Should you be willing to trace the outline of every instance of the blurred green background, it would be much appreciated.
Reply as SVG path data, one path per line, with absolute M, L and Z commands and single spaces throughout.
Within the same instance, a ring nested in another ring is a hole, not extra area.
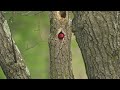
M 49 12 L 41 12 L 40 14 L 36 14 L 35 10 L 33 13 L 33 11 L 29 13 L 24 11 L 25 12 L 22 12 L 16 11 L 15 13 L 6 11 L 4 14 L 6 19 L 8 20 L 8 23 L 13 35 L 14 41 L 15 39 L 16 44 L 20 50 L 26 64 L 29 69 L 30 73 L 31 73 L 31 77 L 34 79 L 49 79 L 49 49 L 48 44 L 49 30 L 50 26 L 49 17 Z M 83 61 L 81 54 L 81 53 L 77 44 L 75 40 L 75 38 L 73 34 L 72 36 L 72 44 L 71 42 L 72 57 L 73 61 L 72 62 L 73 68 L 73 72 L 76 79 L 85 79 L 87 78 Z M 1 69 L 0 70 L 0 78 L 2 79 L 6 78 L 5 77 Z M 24 14 L 22 16 L 21 12 L 22 13 Z

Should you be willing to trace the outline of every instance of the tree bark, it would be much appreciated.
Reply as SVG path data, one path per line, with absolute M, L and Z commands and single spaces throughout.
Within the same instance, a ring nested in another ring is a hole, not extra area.
M 70 25 L 69 21 L 68 12 L 64 11 L 53 11 L 51 12 L 50 13 L 50 32 L 49 43 L 50 59 L 50 78 L 53 79 L 73 79 L 74 77 L 73 75 L 71 62 L 72 62 L 70 46 L 71 42 L 71 32 Z M 58 34 L 61 32 L 65 35 L 63 39 L 59 39 L 58 36 Z
M 14 40 L 12 38 L 10 30 L 8 25 L 7 20 L 6 21 L 1 11 L 0 13 L 0 65 L 7 79 L 29 79 L 30 77 L 29 71 L 27 67 L 24 62 L 19 50 L 15 44 Z
M 76 37 L 76 40 L 80 49 L 82 53 L 83 58 L 85 63 L 86 71 L 87 75 L 89 79 L 116 79 L 120 78 L 120 12 L 116 11 L 74 11 L 73 14 L 74 14 L 73 25 L 73 31 Z

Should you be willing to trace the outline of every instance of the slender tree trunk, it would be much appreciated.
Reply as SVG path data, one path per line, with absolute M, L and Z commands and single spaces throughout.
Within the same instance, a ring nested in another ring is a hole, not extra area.
M 7 25 L 7 20 L 5 20 L 3 15 L 1 11 L 0 14 L 0 65 L 7 79 L 29 79 L 30 77 L 29 71 L 28 70 L 25 64 L 24 63 L 24 62 L 19 50 L 12 39 L 10 30 L 8 24 Z
M 50 35 L 49 40 L 50 62 L 50 78 L 53 79 L 73 79 L 74 77 L 73 75 L 71 62 L 72 62 L 70 46 L 71 42 L 71 31 L 69 21 L 68 12 L 64 11 L 52 11 L 54 12 L 50 12 Z M 61 38 L 59 36 L 62 31 L 62 33 L 64 35 L 61 35 L 65 37 Z
M 82 53 L 86 68 L 86 72 L 88 76 L 89 79 L 116 79 L 120 78 L 120 16 L 120 12 L 116 11 L 77 11 L 73 12 L 74 16 L 73 23 L 73 31 L 76 37 L 76 40 L 80 49 Z

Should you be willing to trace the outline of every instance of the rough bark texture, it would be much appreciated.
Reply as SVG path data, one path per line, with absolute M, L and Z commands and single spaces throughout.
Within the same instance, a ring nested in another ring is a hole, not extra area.
M 72 63 L 71 52 L 70 48 L 71 38 L 71 32 L 70 25 L 69 21 L 68 12 L 62 11 L 63 12 L 56 11 L 52 11 L 54 12 L 50 12 L 50 35 L 49 40 L 50 62 L 50 78 L 53 79 L 73 79 L 74 77 L 73 75 L 71 61 Z M 61 41 L 58 37 L 58 34 L 61 32 L 62 32 L 66 35 L 65 36 Z
M 0 14 L 0 65 L 7 79 L 29 79 L 30 77 L 29 71 L 28 70 L 25 64 L 24 63 L 23 59 L 20 53 L 20 52 L 15 44 L 16 43 L 12 43 L 11 34 L 9 27 L 6 20 L 5 20 L 3 15 L 1 11 Z M 13 48 L 14 46 L 14 50 Z M 15 49 L 15 53 L 14 51 Z
M 76 11 L 72 13 L 74 14 L 73 24 L 73 31 L 76 37 L 76 40 L 81 50 L 85 64 L 86 68 L 86 72 L 88 76 L 89 79 L 116 79 L 120 78 L 120 12 L 116 11 Z

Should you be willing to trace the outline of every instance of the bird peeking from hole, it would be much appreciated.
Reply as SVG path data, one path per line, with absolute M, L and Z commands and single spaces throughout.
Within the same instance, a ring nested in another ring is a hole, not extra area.
M 64 37 L 66 35 L 62 32 L 61 31 L 58 35 L 58 37 L 61 41 Z

